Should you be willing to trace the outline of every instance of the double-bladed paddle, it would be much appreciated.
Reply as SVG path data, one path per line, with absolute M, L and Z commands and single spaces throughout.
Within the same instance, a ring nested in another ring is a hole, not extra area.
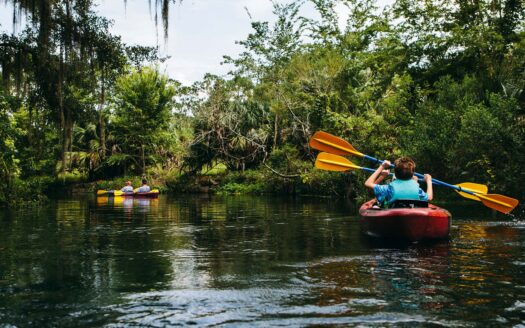
M 310 147 L 322 151 L 337 155 L 354 155 L 368 160 L 379 164 L 384 162 L 378 159 L 362 153 L 356 150 L 351 144 L 344 140 L 340 138 L 325 132 L 321 131 L 317 131 L 312 137 L 310 141 Z M 436 179 L 432 179 L 433 184 L 439 185 L 443 185 L 447 183 L 445 183 Z M 482 194 L 485 186 L 480 185 L 475 184 L 477 188 Z M 416 172 L 413 174 L 419 178 L 424 178 L 424 175 Z M 390 168 L 394 168 L 394 164 L 390 164 Z M 483 192 L 487 193 L 488 189 Z M 474 187 L 474 184 L 469 187 Z
M 322 151 L 337 155 L 354 155 L 376 163 L 383 163 L 383 161 L 357 151 L 350 143 L 340 138 L 323 131 L 317 131 L 312 137 L 310 141 L 310 147 Z M 433 178 L 432 180 L 433 184 L 439 185 L 451 188 L 453 189 L 461 195 L 466 198 L 477 200 L 473 194 L 467 192 L 470 191 L 477 194 L 488 194 L 488 187 L 485 185 L 469 182 L 467 182 L 455 185 L 451 185 L 442 181 Z M 423 180 L 424 176 L 425 175 L 415 172 L 414 175 Z M 390 168 L 394 168 L 394 164 L 391 164 Z
M 485 206 L 506 214 L 513 210 L 519 203 L 517 199 L 511 198 L 503 195 L 495 194 L 478 193 L 474 191 L 482 185 L 467 182 L 455 186 L 444 183 L 442 185 L 451 187 L 460 193 L 464 197 L 482 202 Z M 321 152 L 316 159 L 315 165 L 317 168 L 332 171 L 345 171 L 355 169 L 363 170 L 369 172 L 374 172 L 374 169 L 358 166 L 342 156 Z
M 119 196 L 126 194 L 120 190 L 97 190 L 97 196 L 104 196 L 106 195 Z
M 353 163 L 344 157 L 324 152 L 320 152 L 316 160 L 315 166 L 320 169 L 332 171 L 345 171 L 353 169 L 357 169 L 372 173 L 375 172 L 375 169 L 364 167 L 359 166 Z M 455 185 L 463 190 L 478 194 L 486 195 L 489 189 L 484 185 L 477 184 L 475 183 L 466 182 Z M 461 191 L 460 194 L 464 195 L 464 197 L 476 200 L 480 200 L 477 196 Z M 393 175 L 391 172 L 389 175 Z

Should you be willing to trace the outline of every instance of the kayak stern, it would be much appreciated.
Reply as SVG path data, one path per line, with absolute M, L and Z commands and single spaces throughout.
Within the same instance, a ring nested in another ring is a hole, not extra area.
M 424 208 L 405 208 L 383 209 L 374 207 L 375 199 L 364 203 L 359 210 L 360 216 L 360 224 L 362 232 L 369 236 L 386 239 L 404 240 L 413 242 L 415 241 L 445 239 L 449 238 L 451 214 L 448 211 L 437 206 L 430 204 Z

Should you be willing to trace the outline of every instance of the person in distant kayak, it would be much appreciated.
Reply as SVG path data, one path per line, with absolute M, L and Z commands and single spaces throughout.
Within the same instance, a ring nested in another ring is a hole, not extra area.
M 127 181 L 125 186 L 122 188 L 121 189 L 122 192 L 133 192 L 132 182 L 131 181 Z
M 433 200 L 432 177 L 428 174 L 423 175 L 427 186 L 426 192 L 421 189 L 414 174 L 416 165 L 412 159 L 407 157 L 400 157 L 394 163 L 395 167 L 394 172 L 395 179 L 391 183 L 384 185 L 379 184 L 389 172 L 387 171 L 391 164 L 389 161 L 384 161 L 370 177 L 365 181 L 365 186 L 373 190 L 378 203 L 388 206 L 397 200 L 402 199 L 429 201 Z
M 137 189 L 136 192 L 150 192 L 151 188 L 148 186 L 147 181 L 146 179 L 142 179 L 142 186 Z

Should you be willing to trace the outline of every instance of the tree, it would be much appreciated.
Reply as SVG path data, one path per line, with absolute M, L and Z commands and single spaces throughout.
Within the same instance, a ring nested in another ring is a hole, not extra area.
M 162 146 L 165 142 L 162 133 L 168 129 L 174 103 L 173 99 L 176 94 L 176 89 L 169 80 L 155 69 L 147 67 L 140 70 L 136 70 L 118 79 L 115 92 L 115 98 L 112 105 L 111 128 L 121 150 L 134 165 L 135 171 L 145 173 L 146 166 L 155 149 Z

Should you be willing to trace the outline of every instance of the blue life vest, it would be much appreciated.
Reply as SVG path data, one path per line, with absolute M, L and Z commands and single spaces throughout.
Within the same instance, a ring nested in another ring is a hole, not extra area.
M 419 192 L 420 188 L 418 183 L 412 179 L 406 180 L 396 179 L 390 183 L 392 190 L 392 197 L 388 200 L 388 204 L 391 204 L 397 200 L 402 199 L 419 200 L 420 196 Z

